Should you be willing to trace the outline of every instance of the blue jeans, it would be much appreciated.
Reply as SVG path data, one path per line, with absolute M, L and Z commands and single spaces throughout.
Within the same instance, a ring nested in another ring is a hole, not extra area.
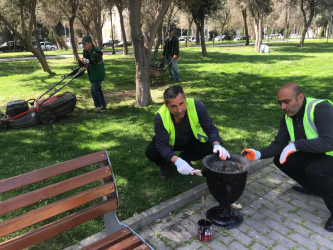
M 169 68 L 169 75 L 170 79 L 176 79 L 178 81 L 180 80 L 179 73 L 177 65 L 177 59 L 174 59 L 169 65 L 168 70 Z M 174 57 L 170 56 L 166 59 L 168 59 L 168 64 L 172 59 Z
M 91 93 L 94 103 L 95 107 L 97 107 L 106 106 L 106 105 L 103 93 L 101 87 L 102 81 L 93 81 L 95 82 L 91 82 Z

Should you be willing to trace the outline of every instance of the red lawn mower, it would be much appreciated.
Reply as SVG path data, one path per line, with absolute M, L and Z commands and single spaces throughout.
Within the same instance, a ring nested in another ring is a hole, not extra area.
M 57 95 L 56 94 L 74 79 L 84 75 L 85 68 L 76 67 L 70 74 L 64 76 L 62 80 L 53 86 L 36 99 L 18 100 L 8 102 L 6 106 L 6 115 L 0 114 L 0 131 L 4 131 L 8 128 L 19 128 L 31 126 L 41 123 L 46 124 L 51 124 L 55 122 L 57 118 L 65 116 L 73 112 L 76 104 L 76 97 L 72 92 L 67 92 Z M 67 77 L 71 77 L 67 82 L 63 83 Z M 42 99 L 46 94 L 49 94 L 48 98 Z

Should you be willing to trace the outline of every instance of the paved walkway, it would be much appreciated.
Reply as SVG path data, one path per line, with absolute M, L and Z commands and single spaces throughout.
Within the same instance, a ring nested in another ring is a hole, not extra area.
M 238 201 L 243 207 L 240 211 L 243 215 L 244 220 L 241 226 L 235 229 L 226 230 L 213 226 L 213 240 L 207 243 L 201 242 L 197 239 L 198 221 L 204 217 L 203 206 L 200 198 L 206 194 L 205 200 L 207 209 L 218 204 L 210 194 L 205 183 L 143 212 L 122 222 L 135 230 L 154 248 L 158 250 L 179 249 L 193 250 L 200 249 L 235 249 L 239 250 L 246 249 L 254 250 L 259 249 L 333 249 L 333 234 L 326 231 L 323 227 L 330 214 L 323 201 L 320 197 L 302 194 L 294 191 L 292 187 L 295 183 L 274 166 L 271 159 L 256 162 L 250 170 L 244 192 Z M 70 250 L 79 249 L 105 236 L 103 231 L 65 249 Z
M 238 201 L 244 207 L 240 210 L 244 217 L 242 225 L 236 229 L 224 230 L 213 226 L 213 238 L 211 242 L 207 243 L 200 242 L 197 238 L 198 220 L 204 217 L 201 198 L 182 209 L 175 212 L 168 216 L 158 220 L 139 231 L 141 236 L 153 247 L 160 250 L 169 249 L 235 249 L 239 250 L 244 249 L 272 249 L 276 250 L 281 249 L 333 249 L 333 233 L 330 233 L 323 229 L 324 224 L 330 215 L 322 199 L 318 197 L 302 194 L 294 191 L 292 187 L 295 183 L 280 171 L 272 164 L 263 168 L 248 176 L 248 180 L 244 193 Z M 208 195 L 205 200 L 207 208 L 218 205 L 212 196 Z

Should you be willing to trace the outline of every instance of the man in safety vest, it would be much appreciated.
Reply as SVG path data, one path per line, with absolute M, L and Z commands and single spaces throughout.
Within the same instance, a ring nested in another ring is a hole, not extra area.
M 148 146 L 146 150 L 146 155 L 148 159 L 160 166 L 160 170 L 159 174 L 161 178 L 168 178 L 170 173 L 171 162 L 176 166 L 179 173 L 186 175 L 193 174 L 194 169 L 191 166 L 191 161 L 199 160 L 212 153 L 219 153 L 219 157 L 223 160 L 230 157 L 228 151 L 221 146 L 222 142 L 217 129 L 213 124 L 205 106 L 202 102 L 190 98 L 186 98 L 182 87 L 178 86 L 173 86 L 165 90 L 164 95 L 164 103 L 157 112 L 154 121 L 155 136 L 152 141 Z M 173 151 L 182 151 L 178 157 Z
M 257 151 L 253 149 L 244 149 L 242 154 L 251 161 L 275 156 L 274 157 L 274 163 L 277 167 L 291 178 L 302 186 L 293 186 L 293 190 L 308 194 L 315 194 L 322 197 L 331 214 L 325 225 L 327 231 L 333 232 L 333 105 L 331 101 L 305 97 L 302 90 L 298 84 L 294 83 L 287 83 L 278 90 L 277 97 L 282 109 L 285 113 L 281 120 L 279 131 L 275 139 L 269 146 Z

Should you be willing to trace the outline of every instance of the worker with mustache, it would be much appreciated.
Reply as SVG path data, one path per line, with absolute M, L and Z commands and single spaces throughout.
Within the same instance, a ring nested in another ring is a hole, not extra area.
M 165 179 L 169 177 L 171 168 L 173 164 L 177 167 L 178 172 L 185 175 L 193 175 L 194 171 L 191 165 L 191 161 L 196 161 L 201 159 L 207 155 L 214 153 L 218 153 L 220 158 L 224 160 L 231 157 L 227 150 L 221 146 L 222 142 L 217 129 L 213 124 L 205 106 L 202 102 L 186 97 L 184 92 L 181 86 L 172 86 L 164 91 L 164 103 L 157 112 L 154 121 L 154 125 L 155 135 L 146 150 L 146 155 L 149 160 L 160 166 L 159 176 Z M 175 153 L 175 151 L 181 151 L 178 157 Z

